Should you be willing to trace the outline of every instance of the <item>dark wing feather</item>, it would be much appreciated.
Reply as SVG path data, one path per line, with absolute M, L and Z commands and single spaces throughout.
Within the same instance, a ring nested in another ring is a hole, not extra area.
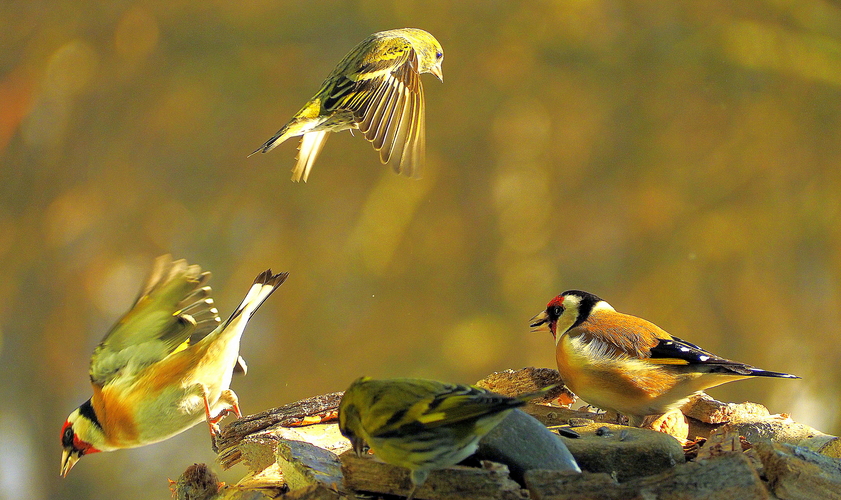
M 703 367 L 703 371 L 711 373 L 720 373 L 732 375 L 757 376 L 788 378 L 800 378 L 790 374 L 763 370 L 747 364 L 720 357 L 709 352 L 696 345 L 673 336 L 671 339 L 663 339 L 651 349 L 651 359 L 653 363 L 662 360 L 672 365 L 674 360 L 684 361 L 686 365 L 691 365 L 697 370 Z

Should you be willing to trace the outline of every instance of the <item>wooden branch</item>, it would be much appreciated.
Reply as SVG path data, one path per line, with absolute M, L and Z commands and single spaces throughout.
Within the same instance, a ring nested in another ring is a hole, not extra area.
M 515 482 L 510 480 L 507 466 L 490 462 L 483 462 L 483 468 L 474 467 L 454 466 L 430 472 L 428 479 L 415 493 L 416 500 L 477 500 L 481 499 L 494 500 L 521 500 L 529 498 L 527 493 Z M 340 456 L 346 487 L 352 490 L 403 496 L 408 495 L 412 488 L 408 469 L 379 462 L 370 457 L 356 457 L 352 451 L 347 451 Z
M 332 420 L 336 418 L 339 403 L 343 394 L 342 392 L 335 392 L 302 400 L 255 414 L 242 417 L 223 428 L 217 440 L 219 452 L 218 461 L 226 470 L 241 460 L 241 454 L 238 445 L 246 436 L 275 427 L 293 427 Z

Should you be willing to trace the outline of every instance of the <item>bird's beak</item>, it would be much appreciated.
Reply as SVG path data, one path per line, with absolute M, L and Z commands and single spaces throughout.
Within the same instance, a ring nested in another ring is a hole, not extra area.
M 61 466 L 61 471 L 60 473 L 62 477 L 66 477 L 69 472 L 81 456 L 76 454 L 72 450 L 64 449 L 62 453 Z
M 364 440 L 356 437 L 351 439 L 353 449 L 357 457 L 361 457 L 366 454 L 367 450 L 366 451 L 367 446 Z
M 430 69 L 430 73 L 434 75 L 443 83 L 443 74 L 442 69 L 440 65 L 435 65 Z
M 545 310 L 539 313 L 533 317 L 530 321 L 530 325 L 532 329 L 531 332 L 550 332 L 551 334 L 551 329 L 549 327 L 549 317 Z

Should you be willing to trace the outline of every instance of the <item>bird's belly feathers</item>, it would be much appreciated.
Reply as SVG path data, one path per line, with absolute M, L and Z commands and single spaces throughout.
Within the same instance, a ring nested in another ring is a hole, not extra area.
M 219 401 L 222 391 L 228 389 L 238 350 L 232 348 L 236 346 L 226 345 L 227 349 L 212 356 L 201 357 L 206 362 L 195 364 L 195 356 L 187 349 L 174 354 L 154 365 L 129 383 L 108 385 L 100 391 L 99 397 L 103 402 L 96 414 L 109 422 L 103 427 L 110 430 L 105 441 L 119 444 L 119 449 L 146 445 L 161 441 L 178 434 L 205 420 L 204 393 L 206 393 L 212 416 L 218 414 L 227 404 Z
M 558 368 L 562 378 L 571 391 L 586 401 L 600 408 L 613 410 L 626 415 L 646 415 L 665 412 L 678 405 L 691 394 L 704 388 L 693 382 L 698 378 L 693 374 L 677 372 L 642 360 L 625 357 L 617 358 L 594 353 L 592 346 L 565 335 L 560 340 L 556 352 Z

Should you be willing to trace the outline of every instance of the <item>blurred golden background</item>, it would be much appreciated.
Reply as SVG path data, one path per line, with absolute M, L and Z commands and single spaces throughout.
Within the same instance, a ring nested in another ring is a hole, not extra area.
M 800 375 L 804 380 L 748 380 L 710 391 L 721 400 L 759 402 L 829 433 L 841 433 L 841 316 L 841 13 L 838 2 L 814 0 L 673 1 L 301 1 L 104 2 L 63 1 L 0 2 L 0 375 L 0 498 L 168 498 L 167 482 L 195 462 L 213 462 L 206 427 L 200 425 L 162 444 L 86 457 L 64 481 L 59 476 L 59 429 L 68 413 L 91 395 L 86 371 L 90 353 L 110 326 L 131 304 L 156 256 L 167 252 L 213 271 L 212 287 L 223 318 L 230 314 L 260 270 L 290 271 L 290 278 L 257 314 L 243 337 L 242 351 L 251 371 L 232 383 L 247 414 L 346 386 L 357 376 L 417 376 L 471 383 L 497 369 L 556 365 L 551 337 L 529 333 L 528 319 L 565 288 L 581 288 L 727 358 Z M 330 139 L 306 185 L 289 182 L 297 142 L 245 159 L 302 106 L 345 53 L 372 32 L 399 27 L 423 27 L 445 47 L 444 84 L 425 74 L 428 166 L 419 182 L 394 175 L 363 138 L 344 133 Z M 222 479 L 235 481 L 244 471 L 237 467 Z

